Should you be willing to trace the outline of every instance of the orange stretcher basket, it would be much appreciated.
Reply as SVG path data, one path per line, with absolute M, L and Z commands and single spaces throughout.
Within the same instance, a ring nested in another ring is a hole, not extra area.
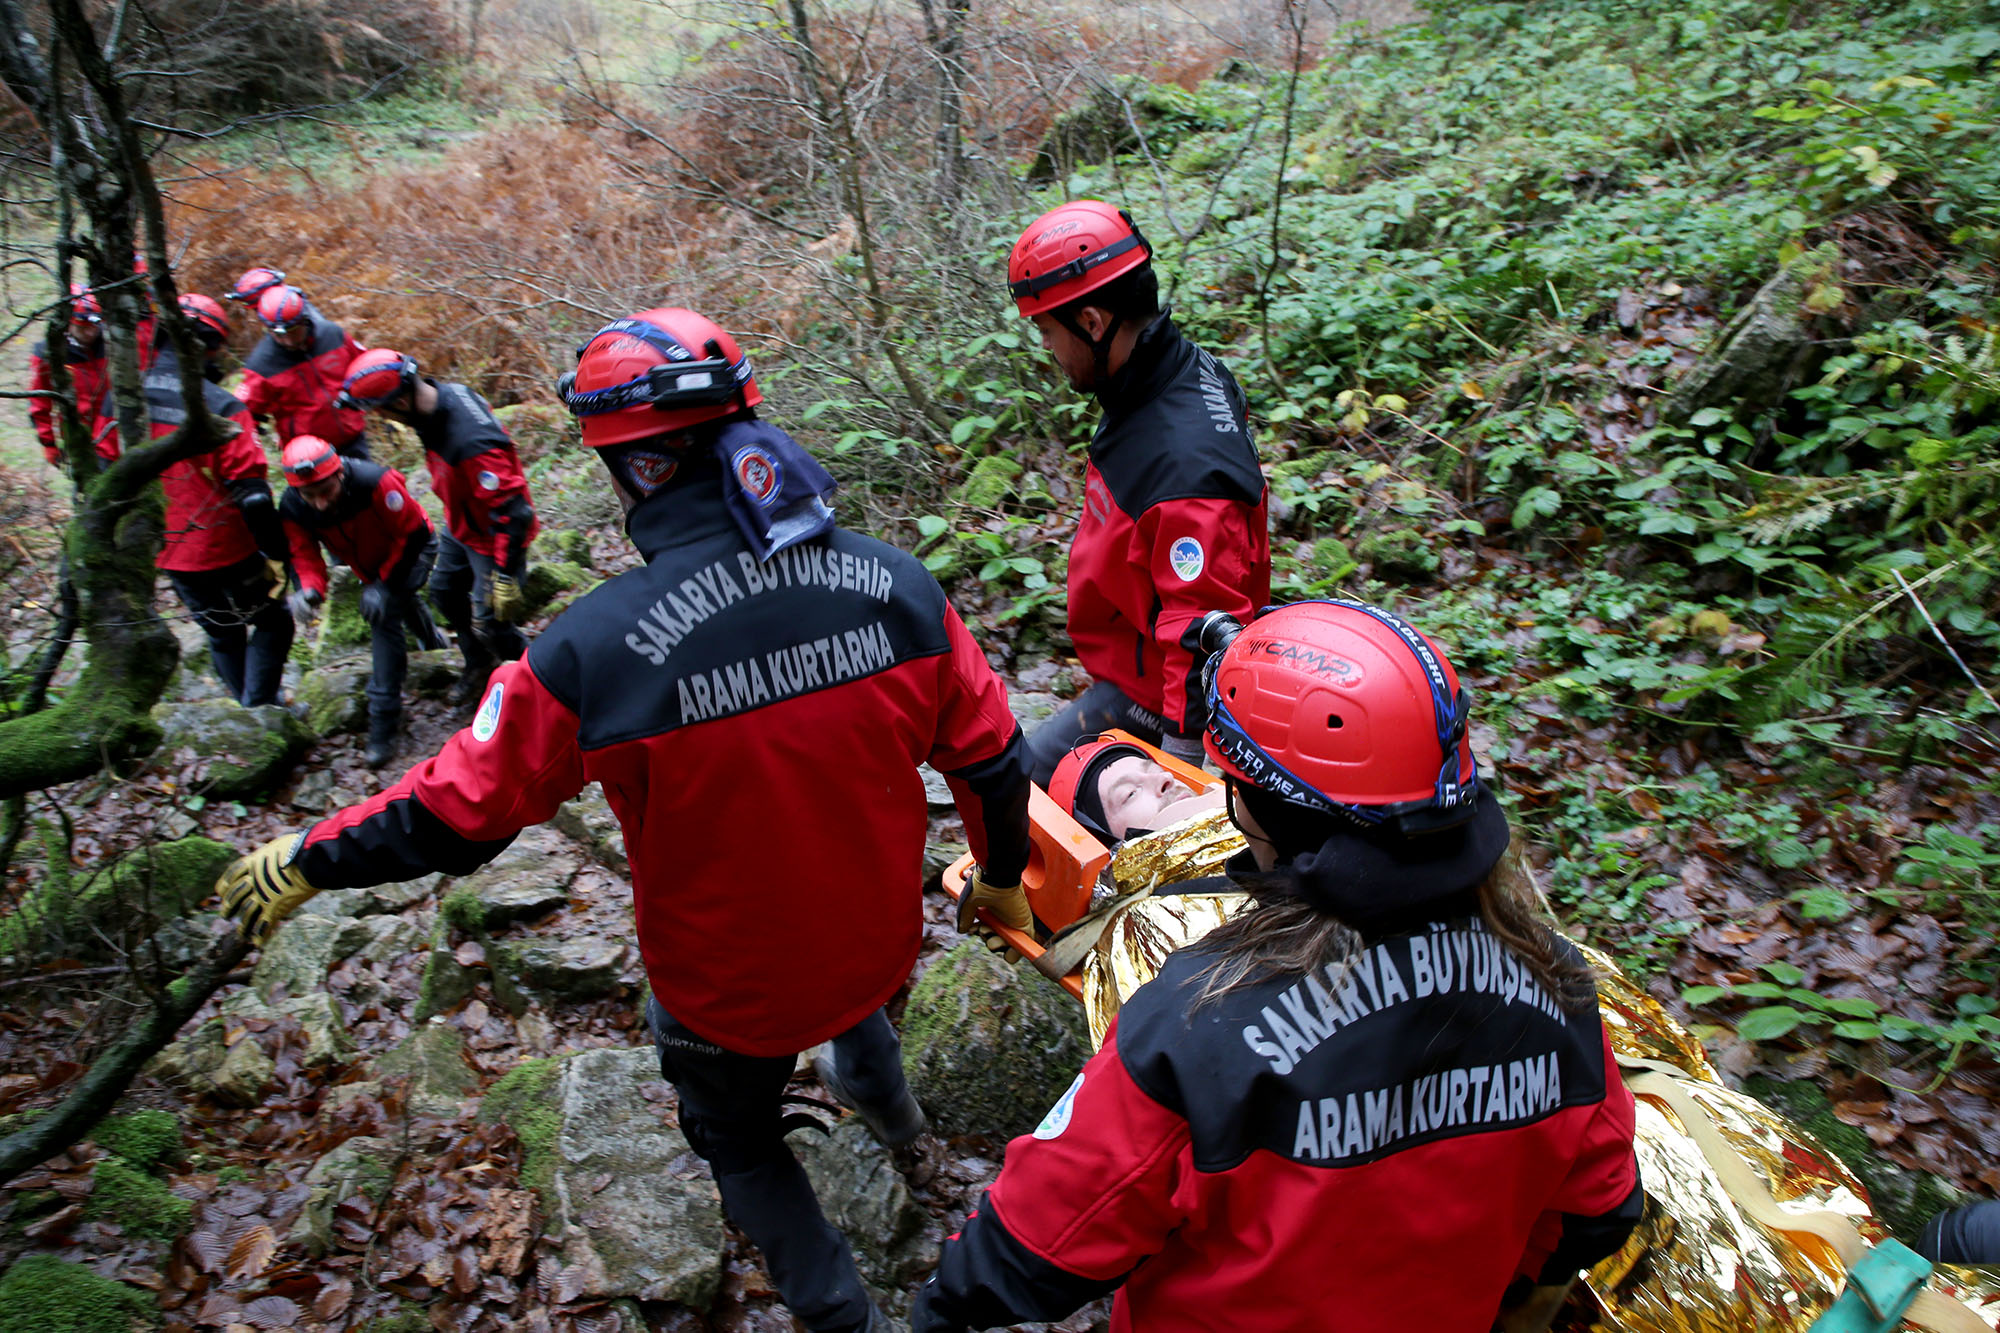
M 1029 808 L 1031 849 L 1029 865 L 1023 875 L 1023 884 L 1032 912 L 1047 936 L 1081 918 L 1089 909 L 1094 886 L 1113 853 L 1037 786 L 1031 786 Z M 1101 734 L 1101 738 L 1133 745 L 1199 792 L 1220 785 L 1220 779 L 1126 732 L 1114 729 Z M 1035 935 L 1003 925 L 983 910 L 979 914 L 983 923 L 1030 961 L 1040 956 L 1045 947 Z M 968 853 L 949 866 L 942 875 L 943 888 L 955 901 L 961 896 L 975 861 Z M 1073 972 L 1060 982 L 1075 998 L 1082 999 L 1081 976 Z

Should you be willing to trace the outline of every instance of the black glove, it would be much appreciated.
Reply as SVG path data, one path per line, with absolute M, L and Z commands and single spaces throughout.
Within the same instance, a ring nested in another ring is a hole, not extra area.
M 370 582 L 362 587 L 359 598 L 359 612 L 364 622 L 373 627 L 380 627 L 389 623 L 394 613 L 394 596 L 383 582 Z
M 300 588 L 291 592 L 287 599 L 287 607 L 294 619 L 303 622 L 309 621 L 314 611 L 323 601 L 322 594 L 315 590 Z

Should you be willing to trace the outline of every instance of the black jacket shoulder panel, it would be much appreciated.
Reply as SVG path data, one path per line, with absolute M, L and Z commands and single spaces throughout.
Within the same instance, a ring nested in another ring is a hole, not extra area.
M 415 422 L 415 429 L 426 449 L 439 455 L 450 463 L 458 463 L 484 452 L 509 446 L 511 439 L 484 398 L 463 384 L 443 381 L 431 381 L 439 393 L 438 406 L 432 414 Z
M 950 651 L 942 590 L 917 560 L 877 540 L 838 529 L 757 564 L 717 496 L 668 493 L 641 506 L 649 525 L 633 531 L 652 561 L 606 582 L 565 611 L 529 648 L 529 661 L 544 686 L 584 721 L 579 743 L 588 750 L 654 735 L 853 682 L 909 660 Z M 678 534 L 664 546 L 648 546 L 648 533 L 663 530 Z
M 1217 498 L 1255 505 L 1263 494 L 1265 484 L 1248 429 L 1246 401 L 1234 377 L 1215 357 L 1182 336 L 1163 315 L 1135 348 L 1114 389 L 1103 395 L 1104 413 L 1090 444 L 1090 456 L 1121 510 L 1134 519 L 1156 505 L 1175 499 Z
M 1261 1148 L 1302 1164 L 1333 1167 L 1363 1164 L 1438 1139 L 1532 1124 L 1569 1107 L 1602 1102 L 1607 1080 L 1598 1014 L 1564 1012 L 1498 939 L 1472 918 L 1382 939 L 1311 973 L 1263 980 L 1193 1008 L 1194 996 L 1216 958 L 1199 947 L 1182 950 L 1120 1008 L 1117 1042 L 1121 1064 L 1146 1095 L 1188 1120 L 1195 1165 L 1203 1171 L 1227 1171 Z

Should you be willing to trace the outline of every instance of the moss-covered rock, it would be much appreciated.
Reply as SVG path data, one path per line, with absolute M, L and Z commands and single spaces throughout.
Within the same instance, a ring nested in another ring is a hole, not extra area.
M 314 1253 L 321 1253 L 332 1244 L 334 1215 L 341 1202 L 358 1194 L 377 1203 L 391 1186 L 402 1151 L 398 1145 L 380 1137 L 358 1136 L 345 1141 L 321 1157 L 308 1172 L 305 1181 L 310 1191 L 305 1205 L 287 1238 Z
M 127 926 L 175 920 L 212 894 L 217 878 L 238 855 L 236 849 L 199 835 L 143 847 L 92 873 L 73 872 L 57 843 L 44 847 L 53 873 L 0 923 L 0 954 L 34 955 L 54 952 L 96 958 L 105 950 L 105 935 L 115 939 Z
M 312 740 L 304 725 L 283 707 L 268 705 L 248 709 L 231 700 L 208 700 L 167 705 L 154 711 L 164 734 L 164 750 L 186 749 L 207 762 L 204 789 L 208 795 L 226 798 L 259 798 L 269 794 L 292 769 Z
M 1744 1083 L 1746 1092 L 1792 1119 L 1820 1144 L 1832 1152 L 1867 1188 L 1877 1214 L 1899 1241 L 1915 1247 L 1927 1220 L 1936 1213 L 1973 1201 L 1971 1196 L 1940 1177 L 1898 1166 L 1877 1154 L 1864 1131 L 1839 1120 L 1821 1086 L 1809 1081 L 1782 1082 L 1755 1076 Z
M 1227 119 L 1202 95 L 1168 84 L 1152 84 L 1136 78 L 1097 87 L 1085 103 L 1056 117 L 1029 167 L 1028 180 L 1036 183 L 1064 180 L 1081 164 L 1105 162 L 1119 154 L 1135 151 L 1140 144 L 1136 124 L 1155 153 L 1169 154 L 1182 139 L 1199 131 L 1224 127 Z
M 327 598 L 320 610 L 318 623 L 319 629 L 314 641 L 315 660 L 339 656 L 342 649 L 364 646 L 370 642 L 371 630 L 360 614 L 359 601 L 361 582 L 350 568 L 334 568 L 329 572 Z
M 136 1320 L 153 1327 L 152 1302 L 143 1294 L 97 1274 L 82 1265 L 44 1254 L 25 1257 L 0 1276 L 0 1333 L 130 1333 Z
M 1024 471 L 1023 465 L 1011 456 L 996 454 L 978 459 L 954 494 L 955 500 L 962 506 L 973 508 L 993 508 L 1006 498 Z
M 84 1212 L 89 1218 L 118 1224 L 127 1234 L 170 1241 L 188 1229 L 192 1215 L 192 1203 L 173 1194 L 163 1182 L 116 1157 L 101 1159 L 92 1174 L 92 1190 Z
M 141 1170 L 148 1170 L 181 1154 L 181 1123 L 172 1113 L 155 1109 L 145 1109 L 125 1115 L 109 1117 L 95 1126 L 91 1136 L 99 1147 Z
M 537 537 L 534 549 L 541 556 L 590 569 L 594 565 L 589 538 L 581 531 L 567 528 L 551 530 L 546 528 Z
M 966 940 L 931 966 L 913 989 L 903 1019 L 904 1071 L 936 1130 L 943 1134 L 979 1134 L 1003 1141 L 1031 1130 L 1064 1092 L 1091 1053 L 1083 1010 L 1058 986 L 1026 967 L 1014 968 L 999 961 L 977 941 Z
M 563 1067 L 559 1060 L 546 1058 L 525 1060 L 488 1088 L 482 1100 L 478 1119 L 487 1124 L 506 1124 L 512 1127 L 523 1149 L 520 1183 L 544 1196 L 546 1205 L 556 1163 L 556 1141 L 561 1129 L 561 1113 L 556 1091 Z
M 456 1029 L 442 1020 L 416 1025 L 409 1035 L 383 1055 L 376 1064 L 377 1072 L 386 1078 L 408 1079 L 407 1106 L 416 1114 L 442 1118 L 457 1116 L 462 1100 L 477 1090 L 478 1081 L 465 1062 L 465 1041 Z
M 297 695 L 298 701 L 305 709 L 307 726 L 316 737 L 361 731 L 365 727 L 367 718 L 366 687 L 371 674 L 370 667 L 331 666 L 307 671 L 301 679 Z
M 588 567 L 560 560 L 533 563 L 528 567 L 522 587 L 530 616 L 539 615 L 556 602 L 588 587 L 596 580 Z

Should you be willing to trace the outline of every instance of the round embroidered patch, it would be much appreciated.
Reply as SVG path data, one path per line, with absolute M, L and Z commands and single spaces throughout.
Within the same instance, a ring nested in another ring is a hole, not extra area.
M 1032 1133 L 1035 1138 L 1045 1140 L 1057 1138 L 1065 1131 L 1072 1117 L 1074 1101 L 1084 1082 L 1084 1075 L 1080 1073 Z
M 1169 552 L 1169 562 L 1174 573 L 1184 582 L 1191 582 L 1201 575 L 1205 567 L 1205 552 L 1200 542 L 1192 537 L 1183 537 L 1173 542 Z
M 403 493 L 396 491 L 389 491 L 384 498 L 384 507 L 393 513 L 400 511 L 404 503 Z
M 777 460 L 764 450 L 755 446 L 747 446 L 736 453 L 732 461 L 736 477 L 743 490 L 761 505 L 768 506 L 775 500 L 781 485 L 781 471 Z
M 482 470 L 478 475 L 478 483 L 481 487 L 490 491 L 498 489 L 499 480 L 496 474 L 489 470 Z
M 626 456 L 627 467 L 634 481 L 645 495 L 649 495 L 673 477 L 678 467 L 678 460 L 674 456 L 646 451 L 633 451 Z
M 489 741 L 497 730 L 503 701 L 504 683 L 494 682 L 472 723 L 471 731 L 474 739 L 480 742 Z

